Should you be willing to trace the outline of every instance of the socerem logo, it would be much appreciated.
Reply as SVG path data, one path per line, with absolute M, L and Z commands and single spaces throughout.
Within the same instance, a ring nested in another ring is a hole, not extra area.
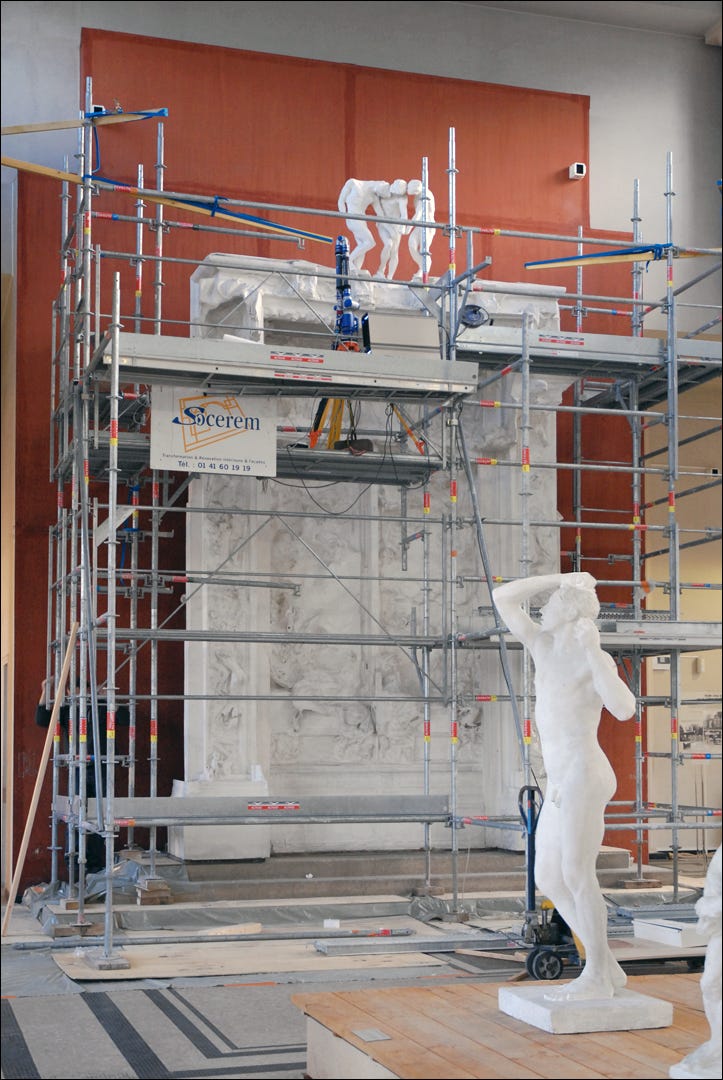
M 217 398 L 199 395 L 180 398 L 178 415 L 174 416 L 171 422 L 180 426 L 183 436 L 184 449 L 188 454 L 224 440 L 232 439 L 249 431 L 258 432 L 260 428 L 260 417 L 247 416 L 236 397 L 232 395 Z

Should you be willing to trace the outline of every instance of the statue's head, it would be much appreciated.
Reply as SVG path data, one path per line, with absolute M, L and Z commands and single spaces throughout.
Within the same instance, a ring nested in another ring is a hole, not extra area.
M 407 182 L 402 179 L 395 179 L 391 185 L 391 196 L 399 196 L 407 194 Z
M 593 585 L 571 584 L 566 582 L 559 589 L 561 600 L 567 610 L 574 612 L 575 617 L 590 619 L 594 621 L 598 616 L 600 609 L 600 604 Z
M 423 190 L 423 185 L 421 180 L 413 179 L 408 182 L 407 191 L 410 196 L 416 196 L 421 194 Z
M 542 626 L 551 629 L 558 625 L 580 619 L 589 619 L 594 621 L 599 614 L 600 606 L 595 590 L 594 585 L 577 583 L 565 582 L 554 591 L 541 610 Z

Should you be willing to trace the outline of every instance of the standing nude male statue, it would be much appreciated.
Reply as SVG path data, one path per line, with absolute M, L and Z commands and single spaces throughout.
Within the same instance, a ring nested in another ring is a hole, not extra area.
M 680 1062 L 670 1067 L 668 1075 L 675 1080 L 691 1080 L 696 1077 L 705 1080 L 717 1080 L 722 1074 L 722 1014 L 721 1010 L 723 905 L 722 900 L 722 849 L 719 845 L 710 863 L 706 876 L 703 894 L 694 905 L 698 917 L 697 930 L 702 940 L 707 939 L 706 955 L 700 985 L 703 998 L 704 1011 L 710 1027 L 710 1038 L 692 1051 Z
M 607 910 L 596 876 L 596 862 L 604 833 L 604 809 L 617 788 L 614 771 L 598 742 L 597 733 L 603 706 L 620 722 L 635 716 L 636 697 L 618 674 L 613 658 L 601 648 L 599 634 L 594 622 L 600 610 L 593 577 L 587 573 L 543 575 L 506 583 L 493 590 L 494 604 L 511 633 L 527 647 L 535 664 L 535 716 L 547 778 L 547 788 L 536 828 L 535 881 L 538 889 L 549 899 L 583 945 L 585 956 L 584 970 L 576 979 L 545 994 L 552 1000 L 611 998 L 627 978 L 611 952 L 607 938 Z M 523 609 L 525 602 L 553 591 L 541 610 L 538 623 Z
M 365 215 L 370 208 L 378 215 L 385 216 L 380 200 L 390 195 L 390 182 L 378 180 L 360 180 L 356 178 L 350 178 L 345 183 L 338 197 L 338 209 L 342 213 Z M 367 222 L 350 218 L 346 223 L 355 240 L 355 245 L 349 256 L 350 270 L 357 275 L 360 271 L 367 253 L 373 249 L 376 242 Z
M 398 225 L 385 222 L 378 222 L 377 228 L 383 244 L 379 267 L 377 274 L 391 279 L 396 271 L 398 263 L 400 242 L 403 235 L 408 235 L 411 229 L 410 224 Z M 391 183 L 389 195 L 381 198 L 381 209 L 377 211 L 379 216 L 389 218 L 398 218 L 406 223 L 408 218 L 407 182 L 401 179 L 396 179 Z
M 408 238 L 408 248 L 413 259 L 417 264 L 418 270 L 414 277 L 424 277 L 424 258 L 427 257 L 426 272 L 430 272 L 431 260 L 430 249 L 437 230 L 424 228 L 417 225 L 412 228 Z M 420 221 L 435 222 L 435 198 L 428 188 L 425 193 L 421 180 L 409 180 L 408 187 L 408 195 L 414 198 L 412 221 Z

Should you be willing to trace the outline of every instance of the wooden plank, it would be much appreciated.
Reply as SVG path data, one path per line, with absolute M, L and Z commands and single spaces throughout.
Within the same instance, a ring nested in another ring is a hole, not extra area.
M 272 222 L 223 207 L 213 202 L 205 204 L 174 199 L 164 196 L 156 196 L 136 187 L 102 180 L 98 178 L 91 178 L 93 186 L 106 190 L 136 196 L 146 202 L 169 207 L 186 212 L 227 219 L 231 219 L 239 224 L 285 235 L 299 236 L 312 241 L 330 244 L 333 238 Z M 1 163 L 5 166 L 80 185 L 84 184 L 84 179 L 79 175 L 21 160 L 2 156 Z
M 666 257 L 665 245 L 658 245 L 649 247 L 627 250 L 623 249 L 608 253 L 602 252 L 579 256 L 565 257 L 558 259 L 524 263 L 525 269 L 542 270 L 565 267 L 578 267 L 615 264 L 627 262 L 640 262 L 663 261 Z M 720 255 L 720 249 L 709 249 L 704 252 L 680 247 L 672 247 L 672 258 L 687 257 L 695 257 L 702 254 Z
M 59 951 L 51 953 L 54 961 L 69 977 L 83 981 L 115 979 L 162 978 L 208 975 L 274 973 L 292 971 L 335 971 L 349 969 L 369 971 L 380 969 L 443 967 L 444 962 L 422 954 L 411 954 L 330 958 L 317 953 L 312 942 L 279 941 L 275 942 L 237 942 L 233 943 L 205 940 L 199 943 L 158 945 L 136 945 L 117 947 L 116 951 L 131 963 L 128 969 L 97 970 L 88 963 L 82 953 L 94 951 L 98 955 L 100 947 L 78 950 L 78 956 Z
M 701 973 L 690 973 L 683 977 L 672 977 L 667 980 L 665 988 L 666 999 L 677 1005 L 696 1011 L 702 1010 L 703 1004 L 700 983 Z M 654 996 L 659 996 L 652 988 L 649 992 Z
M 48 763 L 56 732 L 59 713 L 74 651 L 79 625 L 76 621 L 72 626 L 66 650 L 40 762 L 37 768 L 35 784 L 25 825 L 15 870 L 8 894 L 6 909 L 2 922 L 1 931 L 2 938 L 7 935 L 28 848 Z
M 459 1046 L 470 1045 L 472 1052 L 468 1067 L 479 1068 L 479 1060 L 483 1057 L 486 1077 L 505 1077 L 509 1075 L 510 1058 L 524 1059 L 529 1057 L 529 1043 L 522 1036 L 515 1042 L 508 1039 L 506 1032 L 502 1037 L 497 1025 L 478 1008 L 459 1008 L 451 1006 L 445 999 L 442 988 L 419 988 L 411 987 L 406 989 L 400 1005 L 398 992 L 393 988 L 379 992 L 371 990 L 370 994 L 383 993 L 376 1010 L 388 1016 L 393 1016 L 398 1009 L 412 1010 L 421 1021 L 423 1037 L 427 1038 L 427 1032 L 432 1032 L 435 1025 L 442 1025 L 446 1028 L 445 1039 L 455 1049 Z M 514 1074 L 521 1078 L 540 1077 L 540 1072 L 527 1067 L 519 1060 Z M 434 1045 L 434 1049 L 441 1054 L 441 1049 Z M 453 1052 L 454 1061 L 459 1060 Z
M 321 999 L 314 1003 L 314 1019 L 346 1042 L 361 1050 L 395 1074 L 413 1080 L 443 1080 L 472 1080 L 479 1073 L 454 1066 L 447 1056 L 440 1056 L 424 1044 L 409 1038 L 407 1032 L 398 1030 L 396 1024 L 352 1001 L 353 993 L 342 992 L 313 995 L 295 995 L 291 1000 L 298 1005 L 305 997 Z M 376 1029 L 388 1037 L 380 1041 L 368 1042 L 358 1033 Z M 332 1071 L 327 1075 L 336 1077 L 335 1063 L 329 1062 Z
M 683 1054 L 677 1049 L 661 1045 L 649 1037 L 647 1031 L 636 1031 L 634 1032 L 611 1032 L 591 1033 L 588 1037 L 592 1042 L 598 1044 L 597 1053 L 604 1052 L 606 1056 L 610 1052 L 623 1053 L 626 1058 L 652 1070 L 661 1070 L 666 1077 L 670 1066 L 680 1060 Z M 696 1043 L 690 1043 L 692 1048 Z
M 667 1077 L 670 1066 L 707 1038 L 709 1031 L 699 994 L 698 975 L 632 976 L 628 988 L 666 1000 L 697 1001 L 694 1008 L 682 1003 L 675 1006 L 673 1025 L 666 1029 L 562 1035 L 550 1033 L 500 1012 L 496 1001 L 500 984 L 453 981 L 427 986 L 390 987 L 330 993 L 293 995 L 292 1002 L 305 1012 L 311 1023 L 318 1023 L 368 1057 L 365 1066 L 359 1057 L 360 1076 L 389 1075 L 373 1071 L 380 1066 L 399 1078 L 456 1076 L 455 1068 L 476 1078 L 578 1078 L 630 1080 L 655 1080 Z M 329 1037 L 323 1054 L 315 1056 L 315 1080 L 331 1080 L 339 1074 L 333 1048 L 338 1044 Z M 357 1032 L 366 1030 L 393 1038 L 366 1042 Z M 430 1054 L 446 1063 L 444 1071 L 438 1072 Z
M 508 1075 L 509 1061 L 507 1055 L 487 1046 L 482 1056 L 476 1019 L 474 1025 L 454 1024 L 451 1010 L 439 1011 L 429 1005 L 429 996 L 426 990 L 412 987 L 404 989 L 403 997 L 396 988 L 354 992 L 354 1003 L 363 1006 L 368 1003 L 370 1015 L 378 1019 L 378 1024 L 391 1024 L 412 1042 L 427 1046 L 435 1053 L 446 1060 L 449 1066 L 469 1070 L 475 1075 L 479 1071 L 481 1057 L 484 1061 L 484 1076 L 491 1078 L 503 1078 Z M 517 1075 L 523 1078 L 537 1078 L 541 1073 L 518 1065 Z
M 82 178 L 77 174 L 67 172 L 38 164 L 26 162 L 22 160 L 2 156 L 1 161 L 2 165 L 16 169 L 20 171 L 26 171 L 75 184 L 78 185 L 82 183 Z
M 536 1070 L 535 1075 L 548 1078 L 555 1078 L 564 1075 L 567 1080 L 579 1077 L 615 1077 L 621 1080 L 628 1075 L 629 1061 L 622 1055 L 613 1055 L 599 1062 L 599 1047 L 587 1041 L 587 1035 L 577 1034 L 573 1037 L 556 1035 L 533 1027 L 498 1011 L 496 993 L 492 996 L 474 994 L 476 986 L 454 988 L 459 991 L 446 996 L 444 988 L 435 988 L 441 999 L 448 998 L 446 1010 L 459 1016 L 468 1029 L 472 1028 L 485 1048 L 490 1044 L 485 1028 L 493 1029 L 498 1046 L 507 1054 L 509 1068 L 514 1068 L 514 1077 L 523 1076 L 521 1062 Z M 668 1076 L 663 1071 L 658 1074 L 651 1072 L 649 1076 Z M 487 1016 L 487 1023 L 480 1018 Z
M 602 1076 L 622 1079 L 628 1075 L 629 1061 L 622 1055 L 611 1054 L 603 1063 L 595 1061 L 600 1048 L 587 1041 L 586 1035 L 576 1035 L 574 1041 L 560 1042 L 561 1037 L 535 1028 L 499 1013 L 492 1013 L 486 1002 L 480 1002 L 479 995 L 474 994 L 474 987 L 460 987 L 460 994 L 445 995 L 445 987 L 432 989 L 442 1004 L 433 1003 L 431 1007 L 457 1018 L 455 1023 L 463 1025 L 466 1031 L 474 1030 L 475 1036 L 485 1048 L 485 1061 L 490 1047 L 495 1044 L 506 1056 L 509 1065 L 515 1064 L 515 1077 L 523 1076 L 521 1061 L 536 1069 L 535 1075 L 553 1078 L 561 1076 L 561 1053 L 565 1059 L 564 1072 L 565 1078 Z M 591 1070 L 591 1062 L 595 1062 L 596 1073 Z M 536 1044 L 532 1055 L 530 1041 Z
M 21 134 L 79 128 L 90 122 L 95 126 L 106 126 L 112 124 L 124 123 L 146 119 L 149 114 L 145 113 L 131 114 L 117 113 L 73 120 L 54 121 L 31 124 L 6 126 L 0 129 L 0 134 L 5 135 Z M 160 115 L 162 111 L 156 110 L 151 110 L 150 115 Z

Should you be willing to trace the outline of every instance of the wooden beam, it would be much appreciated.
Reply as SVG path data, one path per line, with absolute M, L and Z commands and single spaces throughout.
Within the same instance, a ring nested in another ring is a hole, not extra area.
M 72 626 L 63 664 L 40 763 L 38 767 L 35 785 L 22 840 L 15 872 L 8 897 L 6 909 L 2 924 L 1 936 L 5 936 L 8 929 L 28 848 L 37 808 L 54 739 L 59 712 L 64 693 L 79 626 L 77 622 Z
M 72 120 L 67 120 L 3 127 L 0 131 L 1 135 L 10 135 L 78 128 L 90 123 L 97 126 L 131 122 L 149 118 L 158 115 L 165 115 L 165 110 L 149 110 L 148 112 L 103 114 Z
M 585 255 L 524 263 L 525 269 L 543 270 L 557 268 L 614 264 L 628 262 L 637 262 L 664 261 L 666 254 L 666 247 L 656 245 L 645 249 L 637 249 L 615 251 L 610 253 L 602 252 Z M 697 250 L 678 247 L 672 247 L 672 254 L 674 258 L 686 258 L 704 255 L 715 256 L 720 254 L 720 249 Z
M 331 237 L 273 223 L 261 218 L 224 208 L 214 203 L 206 205 L 149 194 L 144 190 L 131 186 L 91 177 L 91 183 L 102 190 L 115 191 L 138 197 L 144 201 L 210 217 L 221 217 L 239 222 L 245 225 L 285 235 L 292 235 L 318 242 L 329 244 L 333 242 Z M 2 165 L 78 185 L 84 182 L 82 176 L 38 164 L 3 156 L 0 160 Z

